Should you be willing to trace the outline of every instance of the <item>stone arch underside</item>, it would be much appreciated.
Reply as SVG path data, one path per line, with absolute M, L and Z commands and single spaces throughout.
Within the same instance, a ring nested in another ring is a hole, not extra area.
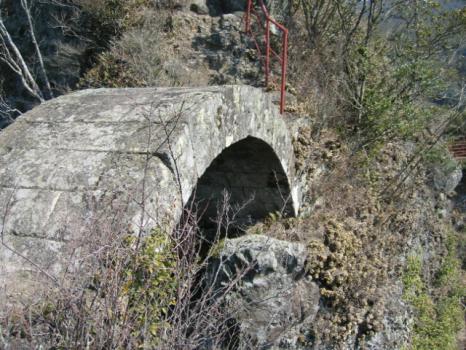
M 106 218 L 111 218 L 111 226 L 116 221 L 132 223 L 132 228 L 148 230 L 158 224 L 169 228 L 175 225 L 195 188 L 206 198 L 210 195 L 208 185 L 218 188 L 228 185 L 238 202 L 243 198 L 239 194 L 255 186 L 256 202 L 245 213 L 252 216 L 263 216 L 265 212 L 280 209 L 282 191 L 289 199 L 285 210 L 290 214 L 295 214 L 299 206 L 299 189 L 294 182 L 294 161 L 290 135 L 286 124 L 268 95 L 255 88 L 243 86 L 187 88 L 103 89 L 81 91 L 46 102 L 22 116 L 0 134 L 0 213 L 7 213 L 0 223 L 6 243 L 47 270 L 59 270 L 62 258 L 68 254 L 67 245 L 92 231 Z M 0 276 L 6 276 L 24 263 L 12 252 L 2 247 L 0 251 Z M 228 160 L 229 168 L 217 166 L 222 159 Z M 218 175 L 223 171 L 222 177 L 213 178 L 212 174 Z M 243 170 L 234 164 L 249 168 Z
M 187 204 L 190 208 L 194 206 L 198 212 L 203 214 L 200 220 L 201 226 L 205 228 L 217 225 L 219 215 L 225 214 L 231 217 L 233 227 L 246 227 L 264 218 L 270 213 L 280 212 L 284 215 L 293 215 L 293 210 L 291 194 L 288 179 L 274 150 L 266 143 L 259 139 L 252 137 L 247 137 L 226 148 L 222 153 L 215 158 L 198 181 Z

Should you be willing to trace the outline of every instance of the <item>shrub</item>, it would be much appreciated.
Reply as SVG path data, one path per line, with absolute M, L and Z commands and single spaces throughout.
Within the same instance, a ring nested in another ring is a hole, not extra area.
M 143 14 L 146 9 L 154 6 L 154 3 L 150 0 L 72 0 L 77 5 L 84 11 L 86 15 L 91 16 L 90 21 L 94 23 L 97 27 L 94 29 L 99 30 L 98 34 L 109 33 L 113 36 L 121 35 L 124 31 L 135 26 L 140 25 L 143 18 Z
M 460 37 L 466 33 L 466 11 L 462 10 L 446 10 L 435 2 L 412 3 L 407 1 L 402 1 L 386 12 L 384 1 L 378 0 L 361 6 L 352 1 L 324 1 L 317 3 L 302 1 L 296 2 L 290 25 L 295 33 L 291 35 L 290 75 L 292 84 L 297 84 L 297 91 L 303 94 L 312 114 L 325 125 L 337 126 L 351 136 L 356 135 L 355 142 L 366 147 L 401 139 L 415 139 L 434 123 L 441 126 L 452 117 L 447 108 L 432 108 L 432 102 L 440 99 L 458 68 L 448 64 L 447 59 L 461 41 Z M 444 132 L 444 128 L 439 128 L 435 133 Z M 396 26 L 392 23 L 397 18 Z M 304 70 L 305 66 L 313 68 Z
M 214 346 L 230 341 L 232 334 L 231 324 L 233 319 L 231 312 L 221 307 L 225 296 L 238 283 L 236 279 L 224 284 L 225 290 L 219 290 L 208 283 L 204 274 L 211 255 L 201 256 L 199 230 L 192 218 L 180 224 L 172 233 L 159 228 L 144 237 L 111 233 L 105 225 L 93 228 L 90 234 L 97 241 L 92 241 L 88 253 L 72 263 L 81 266 L 57 284 L 44 282 L 41 286 L 42 294 L 37 290 L 33 300 L 27 300 L 21 305 L 16 303 L 10 309 L 0 309 L 0 344 L 7 348 L 107 349 L 197 349 L 208 343 Z M 109 235 L 103 238 L 99 235 L 102 228 Z M 220 247 L 221 243 L 215 240 L 214 245 Z M 78 247 L 86 253 L 88 248 Z
M 136 26 L 127 30 L 118 38 L 114 40 L 109 51 L 102 53 L 98 58 L 97 64 L 85 74 L 81 81 L 81 87 L 128 87 L 179 85 L 180 81 L 188 81 L 189 77 L 182 76 L 186 72 L 182 69 L 171 69 L 167 62 L 170 56 L 171 48 L 169 42 L 172 34 L 169 28 L 170 14 L 163 10 L 157 12 L 149 11 L 145 15 L 140 26 Z
M 160 332 L 170 326 L 166 320 L 169 309 L 175 305 L 177 288 L 175 247 L 170 237 L 159 229 L 155 229 L 150 235 L 143 240 L 140 247 L 134 247 L 135 251 L 122 271 L 124 280 L 121 298 L 126 299 L 126 317 L 132 321 L 132 336 L 136 339 L 138 344 L 144 347 L 158 345 Z M 125 243 L 132 247 L 136 244 L 136 236 L 129 236 Z

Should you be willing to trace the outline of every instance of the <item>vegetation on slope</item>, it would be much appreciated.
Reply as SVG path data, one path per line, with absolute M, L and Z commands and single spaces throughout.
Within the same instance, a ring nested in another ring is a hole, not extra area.
M 423 267 L 418 277 L 428 291 L 437 290 L 438 298 L 448 296 L 451 290 L 432 282 L 434 276 L 448 276 L 440 279 L 458 285 L 448 301 L 456 316 L 448 320 L 450 336 L 456 341 L 456 334 L 463 324 L 461 318 L 455 317 L 463 312 L 461 301 L 464 296 L 464 272 L 457 270 L 449 275 L 446 266 L 454 266 L 456 252 L 449 237 L 451 230 L 449 219 L 442 218 L 440 211 L 444 204 L 431 187 L 430 172 L 443 163 L 422 164 L 397 190 L 383 194 L 386 187 L 409 163 L 411 155 L 401 143 L 392 143 L 384 146 L 373 160 L 362 154 L 351 155 L 346 147 L 335 147 L 335 134 L 321 135 L 321 142 L 301 140 L 297 156 L 307 159 L 314 165 L 320 157 L 325 159 L 324 166 L 330 171 L 316 180 L 313 167 L 307 168 L 309 180 L 314 182 L 310 213 L 299 218 L 277 219 L 273 217 L 250 229 L 250 233 L 263 233 L 282 239 L 306 242 L 309 252 L 308 270 L 320 286 L 323 305 L 319 312 L 312 328 L 303 332 L 303 343 L 307 346 L 325 346 L 339 349 L 360 348 L 409 348 L 410 300 L 402 297 L 409 288 L 400 282 L 404 273 L 407 256 L 420 250 Z M 430 340 L 440 342 L 445 334 L 433 333 Z M 377 334 L 387 334 L 382 343 L 377 343 Z M 464 233 L 460 233 L 456 242 L 464 241 Z M 388 335 L 396 329 L 396 337 Z M 414 338 L 418 328 L 414 328 Z M 419 315 L 414 311 L 416 320 Z
M 451 91 L 451 85 L 464 79 L 464 68 L 452 63 L 466 36 L 466 9 L 447 10 L 434 1 L 400 1 L 390 7 L 382 0 L 367 2 L 328 1 L 312 2 L 304 0 L 289 2 L 284 16 L 291 31 L 290 54 L 290 87 L 297 92 L 300 110 L 309 116 L 306 126 L 301 128 L 295 144 L 298 171 L 304 174 L 310 187 L 307 204 L 308 214 L 296 219 L 273 217 L 249 230 L 285 239 L 306 242 L 309 252 L 308 271 L 320 285 L 323 306 L 317 316 L 314 328 L 302 331 L 302 347 L 319 345 L 343 349 L 370 346 L 376 334 L 396 325 L 397 321 L 387 315 L 388 309 L 406 320 L 410 317 L 404 314 L 409 303 L 415 318 L 410 339 L 406 339 L 408 330 L 398 329 L 399 339 L 386 340 L 388 344 L 416 349 L 455 349 L 457 332 L 463 327 L 464 274 L 456 257 L 457 240 L 464 240 L 464 233 L 455 240 L 447 218 L 440 217 L 439 208 L 446 206 L 431 187 L 433 168 L 441 168 L 447 173 L 454 169 L 443 144 L 446 138 L 464 134 L 465 114 L 461 89 Z M 112 246 L 98 263 L 101 270 L 96 278 L 95 270 L 64 292 L 59 291 L 45 304 L 38 305 L 4 322 L 3 335 L 34 341 L 42 328 L 47 336 L 37 339 L 52 346 L 73 347 L 147 347 L 174 343 L 177 338 L 200 346 L 205 339 L 202 331 L 216 316 L 218 329 L 228 316 L 218 314 L 206 304 L 190 304 L 196 276 L 202 268 L 195 252 L 179 266 L 179 241 L 174 240 L 163 253 L 156 246 L 167 237 L 156 232 L 140 246 Z M 86 23 L 84 36 L 93 43 L 85 56 L 85 62 L 68 87 L 60 87 L 49 66 L 53 88 L 57 94 L 74 86 L 87 87 L 147 86 L 160 82 L 166 42 L 174 33 L 169 3 L 117 0 L 77 1 L 71 2 L 79 12 L 80 23 Z M 314 164 L 323 164 L 325 176 L 319 179 Z
M 416 350 L 443 349 L 448 350 L 458 349 L 457 336 L 464 326 L 464 312 L 461 302 L 466 295 L 466 284 L 465 271 L 461 269 L 461 263 L 457 256 L 457 250 L 460 239 L 464 239 L 464 234 L 450 233 L 446 243 L 448 251 L 432 283 L 427 283 L 423 274 L 423 261 L 418 255 L 410 255 L 403 277 L 404 291 L 404 298 L 414 307 L 416 314 L 416 319 L 413 330 L 411 349 Z

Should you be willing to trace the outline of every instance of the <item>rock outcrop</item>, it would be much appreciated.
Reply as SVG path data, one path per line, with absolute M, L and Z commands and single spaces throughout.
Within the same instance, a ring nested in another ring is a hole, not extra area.
M 239 329 L 239 348 L 281 348 L 298 348 L 302 332 L 310 327 L 319 308 L 319 287 L 306 272 L 307 251 L 304 245 L 275 239 L 261 235 L 247 235 L 233 239 L 226 239 L 220 242 L 218 256 L 211 265 L 211 269 L 207 276 L 210 281 L 219 288 L 227 286 L 235 279 L 241 279 L 234 289 L 225 296 L 225 306 L 235 319 Z

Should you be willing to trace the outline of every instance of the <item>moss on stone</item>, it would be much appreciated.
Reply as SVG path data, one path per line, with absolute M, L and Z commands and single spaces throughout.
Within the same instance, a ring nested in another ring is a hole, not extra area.
M 219 258 L 223 249 L 224 249 L 225 243 L 225 239 L 223 238 L 214 243 L 211 247 L 209 251 L 208 256 L 210 258 Z

